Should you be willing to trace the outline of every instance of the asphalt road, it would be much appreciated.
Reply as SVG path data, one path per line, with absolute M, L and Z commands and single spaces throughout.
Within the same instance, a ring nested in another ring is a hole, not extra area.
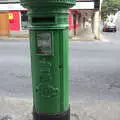
M 69 46 L 70 50 L 69 59 L 69 67 L 70 93 L 70 97 L 72 101 L 77 101 L 82 102 L 96 100 L 110 100 L 119 101 L 120 99 L 120 56 L 119 52 L 120 52 L 119 32 L 115 33 L 103 33 L 104 37 L 110 41 L 111 42 L 80 42 L 76 41 L 70 42 Z M 0 40 L 0 92 L 0 96 L 20 97 L 25 98 L 32 98 L 31 77 L 30 62 L 29 45 L 29 41 L 25 40 Z
M 119 101 L 120 99 L 120 46 L 119 37 L 120 33 L 118 32 L 116 33 L 101 33 L 103 34 L 105 38 L 109 40 L 110 41 L 106 43 L 102 42 L 72 42 L 70 45 L 70 63 L 69 61 L 70 67 L 70 72 L 71 90 L 71 99 L 77 100 L 80 101 L 80 100 L 86 102 L 84 101 L 103 100 L 112 100 Z

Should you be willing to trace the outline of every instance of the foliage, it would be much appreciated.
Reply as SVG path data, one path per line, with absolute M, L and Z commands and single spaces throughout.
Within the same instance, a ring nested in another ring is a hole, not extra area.
M 106 19 L 107 15 L 112 14 L 110 13 L 115 14 L 119 9 L 120 11 L 120 0 L 103 0 L 103 2 L 101 8 L 101 16 L 103 20 Z

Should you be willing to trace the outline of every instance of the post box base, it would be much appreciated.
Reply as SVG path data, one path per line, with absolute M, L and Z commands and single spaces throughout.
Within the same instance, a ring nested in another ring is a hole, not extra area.
M 62 113 L 53 114 L 39 113 L 35 111 L 37 110 L 33 109 L 33 120 L 70 120 L 70 109 L 69 109 L 66 111 Z

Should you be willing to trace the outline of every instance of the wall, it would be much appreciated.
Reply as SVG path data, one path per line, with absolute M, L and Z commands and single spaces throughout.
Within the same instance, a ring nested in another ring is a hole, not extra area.
M 19 11 L 9 11 L 9 16 L 8 14 L 9 18 L 9 30 L 12 31 L 20 31 L 21 27 L 20 29 L 21 24 L 20 26 L 21 23 L 20 18 L 21 12 Z

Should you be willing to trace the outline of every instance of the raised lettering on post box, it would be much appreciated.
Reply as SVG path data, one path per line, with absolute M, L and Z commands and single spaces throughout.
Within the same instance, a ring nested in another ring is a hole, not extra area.
M 37 52 L 38 54 L 47 55 L 51 55 L 52 53 L 52 44 L 51 46 L 52 42 L 52 39 L 51 41 L 52 37 L 52 33 L 50 32 L 38 32 L 36 33 L 37 43 Z

